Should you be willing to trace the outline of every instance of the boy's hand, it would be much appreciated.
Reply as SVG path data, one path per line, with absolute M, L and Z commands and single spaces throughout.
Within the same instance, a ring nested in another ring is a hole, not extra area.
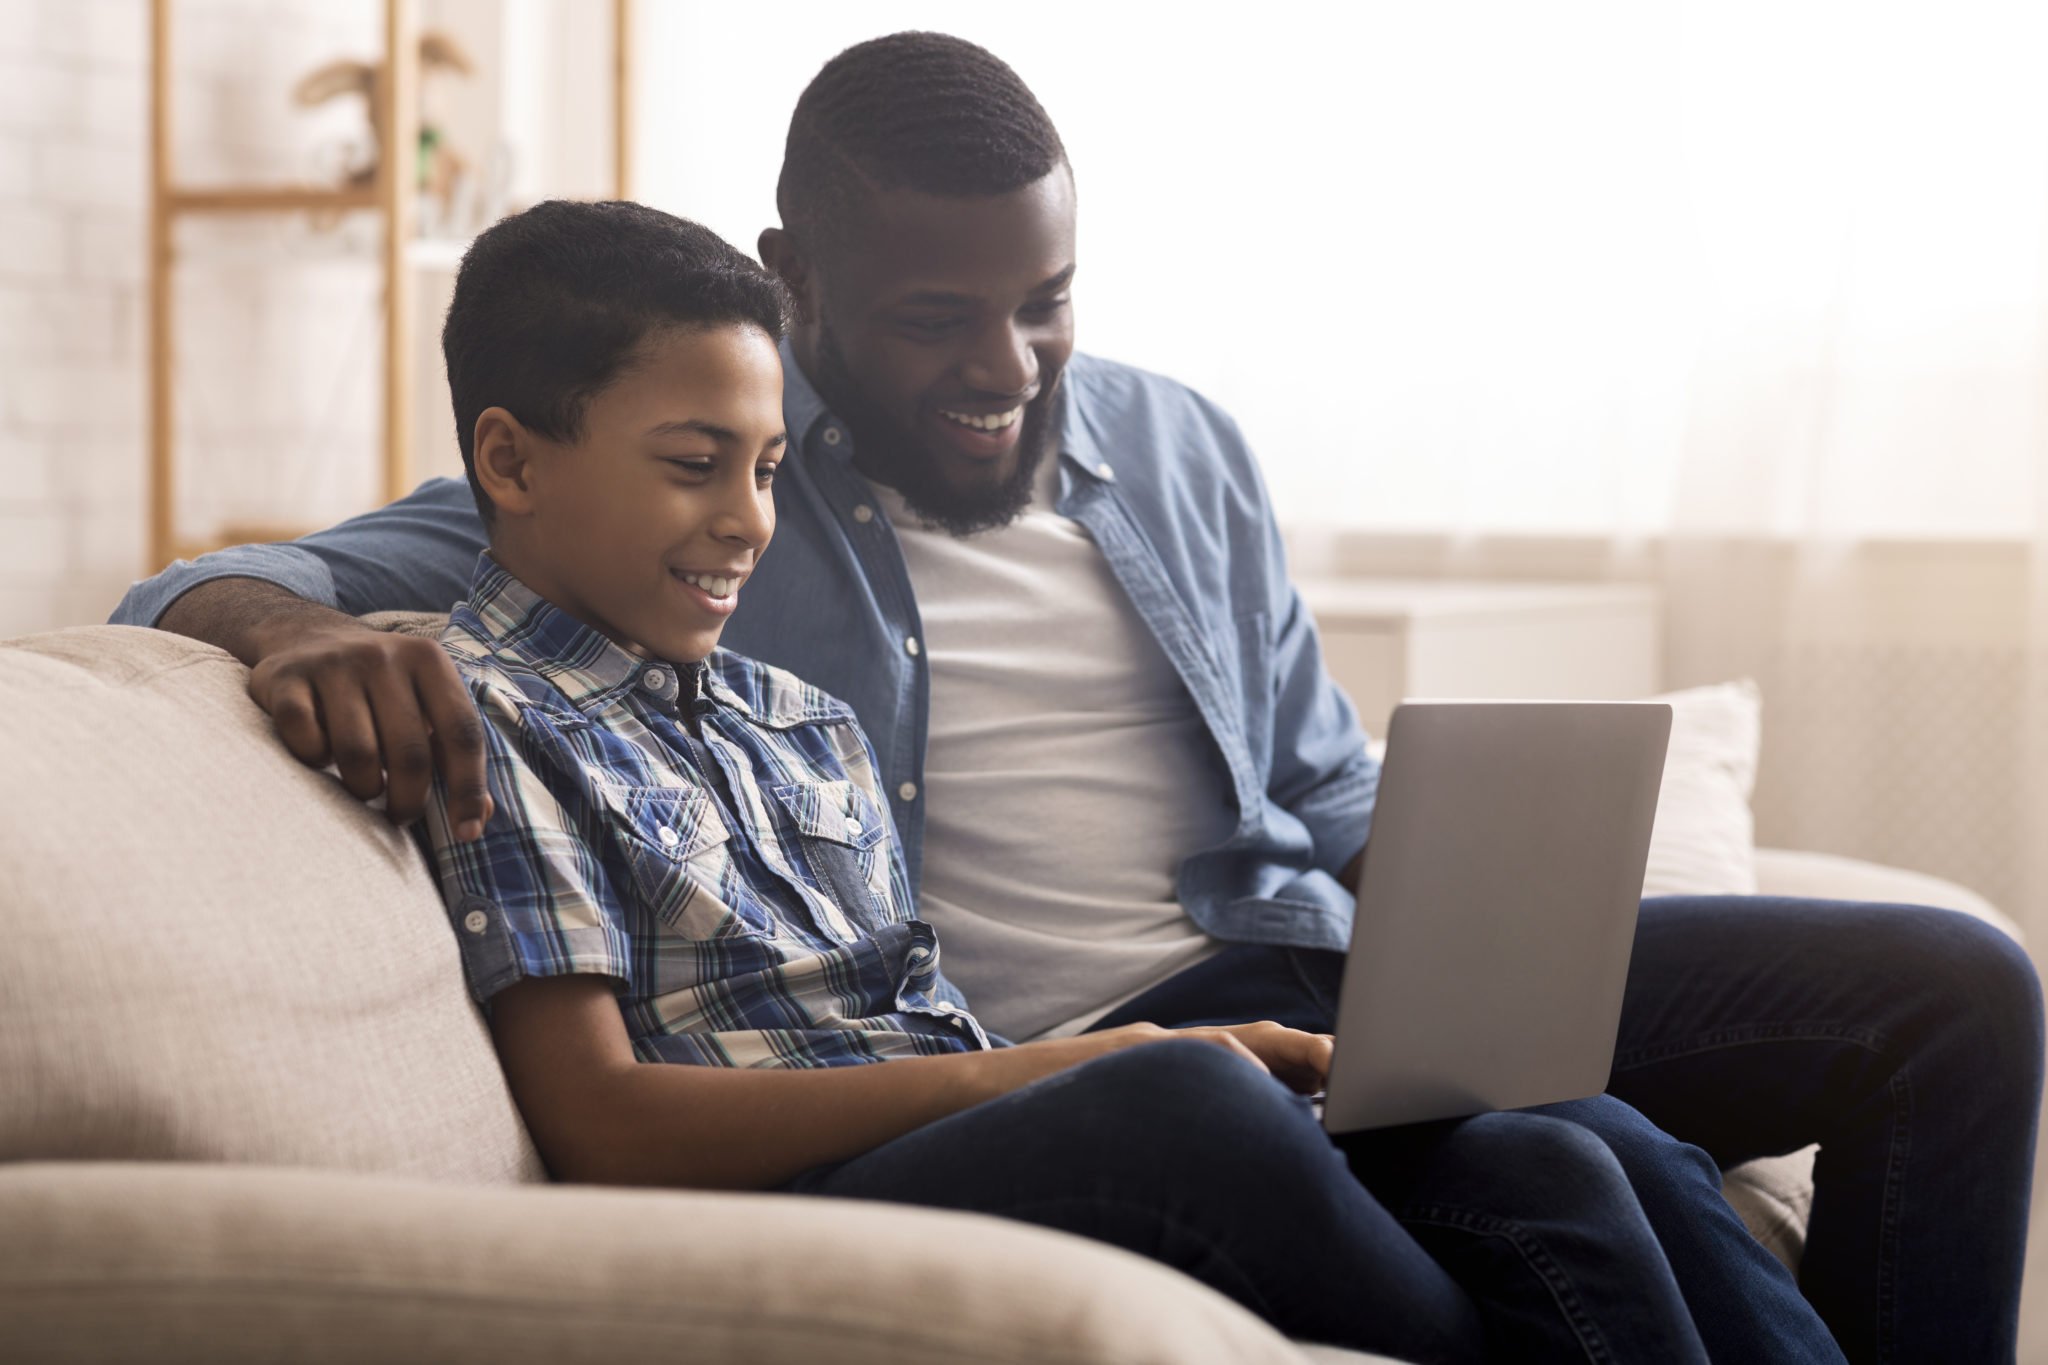
M 448 825 L 459 842 L 480 837 L 493 809 L 486 785 L 483 726 L 467 690 L 438 641 L 371 630 L 341 613 L 317 608 L 275 616 L 250 632 L 254 654 L 249 694 L 272 718 L 283 744 L 301 761 L 318 768 L 334 762 L 348 791 L 366 801 L 384 793 L 388 817 L 396 824 L 408 824 L 423 812 L 437 769 L 448 787 Z
M 1274 1076 L 1300 1094 L 1313 1094 L 1325 1087 L 1333 1043 L 1330 1035 L 1305 1033 L 1269 1021 L 1235 1025 L 1169 1029 L 1146 1023 L 1002 1049 L 978 1055 L 984 1089 L 980 1099 L 995 1098 L 1041 1078 L 1125 1048 L 1178 1038 L 1196 1039 L 1218 1045 Z

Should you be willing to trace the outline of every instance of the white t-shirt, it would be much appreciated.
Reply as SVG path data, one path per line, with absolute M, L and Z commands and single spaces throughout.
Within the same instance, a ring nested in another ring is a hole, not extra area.
M 1234 830 L 1218 813 L 1233 810 L 1226 770 L 1187 690 L 1083 526 L 1053 511 L 1058 459 L 1049 455 L 1030 509 L 1005 527 L 962 538 L 920 524 L 892 489 L 876 486 L 877 500 L 895 526 L 918 602 L 931 687 L 920 913 L 939 933 L 943 969 L 987 1028 L 1016 1040 L 1077 1032 L 1125 1000 L 1218 950 L 1178 905 L 1175 880 L 1181 858 L 1224 841 Z

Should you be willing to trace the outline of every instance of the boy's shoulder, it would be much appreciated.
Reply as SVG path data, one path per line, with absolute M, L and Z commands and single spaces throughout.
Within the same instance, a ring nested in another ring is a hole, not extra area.
M 855 714 L 847 704 L 790 671 L 720 647 L 706 659 L 706 684 L 718 699 L 741 710 L 756 723 L 772 729 L 788 729 L 806 725 L 853 723 Z
M 457 607 L 439 639 L 471 693 L 488 710 L 517 711 L 529 708 L 568 712 L 577 710 L 558 676 L 575 668 L 575 660 L 534 659 L 505 640 L 494 640 L 473 613 Z M 706 661 L 705 684 L 716 699 L 765 729 L 785 730 L 812 725 L 854 724 L 852 707 L 787 670 L 720 647 Z
M 492 638 L 467 604 L 458 604 L 438 638 L 460 677 L 488 718 L 493 714 L 514 714 L 531 707 L 567 713 L 575 710 L 563 690 L 536 661 Z

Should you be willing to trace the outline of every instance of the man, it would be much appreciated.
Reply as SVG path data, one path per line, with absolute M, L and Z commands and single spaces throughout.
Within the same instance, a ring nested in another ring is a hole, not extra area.
M 1176 384 L 1072 352 L 1074 183 L 1055 130 L 1013 72 L 978 48 L 932 35 L 900 35 L 851 49 L 821 71 L 794 112 L 774 227 L 759 248 L 805 310 L 789 353 L 785 414 L 794 450 L 778 489 L 779 541 L 725 637 L 731 647 L 792 670 L 851 703 L 875 743 L 922 911 L 947 943 L 951 973 L 990 1027 L 1024 1038 L 1144 1020 L 1164 1025 L 1261 1018 L 1327 1032 L 1376 777 L 1347 703 L 1326 678 L 1250 456 L 1227 417 Z M 2020 952 L 1961 916 L 1896 908 L 1680 898 L 1644 906 L 1610 1097 L 1549 1109 L 1613 1152 L 1654 1228 L 1711 1358 L 1835 1359 L 1814 1308 L 1850 1359 L 2011 1359 L 2041 1066 L 2039 986 Z M 447 775 L 451 821 L 486 818 L 473 715 L 438 652 L 363 630 L 343 611 L 444 607 L 459 596 L 483 536 L 462 486 L 445 480 L 392 507 L 290 546 L 249 547 L 176 568 L 132 592 L 116 618 L 212 639 L 253 665 L 251 689 L 301 759 L 336 762 L 348 789 L 411 818 L 436 767 Z M 1431 1129 L 1372 1135 L 1348 1143 L 1354 1168 L 1418 1241 L 1477 1277 L 1527 1276 L 1557 1303 L 1589 1302 L 1591 1322 L 1566 1322 L 1586 1356 L 1615 1355 L 1598 1282 L 1573 1275 L 1572 1231 L 1511 1202 L 1541 1196 L 1545 1162 L 1527 1150 L 1494 1152 L 1511 1170 L 1489 1184 L 1486 1160 Z M 1825 1151 L 1799 1295 L 1718 1199 L 1715 1168 L 1820 1141 Z

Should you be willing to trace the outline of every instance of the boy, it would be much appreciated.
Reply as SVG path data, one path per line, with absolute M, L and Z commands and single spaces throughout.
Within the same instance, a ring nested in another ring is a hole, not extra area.
M 512 1091 L 552 1172 L 567 1180 L 786 1190 L 913 1202 L 1010 1216 L 1115 1243 L 1195 1274 L 1294 1335 L 1435 1360 L 1474 1360 L 1501 1329 L 1354 1178 L 1300 1096 L 1321 1087 L 1330 1039 L 1267 1023 L 1170 1031 L 1142 1024 L 1016 1047 L 989 1036 L 942 976 L 936 936 L 916 918 L 872 752 L 846 707 L 788 674 L 717 649 L 719 636 L 774 529 L 771 483 L 785 450 L 779 350 L 789 299 L 772 277 L 704 229 L 639 205 L 547 203 L 488 230 L 464 259 L 443 338 L 463 457 L 491 542 L 443 638 L 484 722 L 490 806 L 451 828 L 449 793 L 438 785 L 425 830 L 475 996 L 484 1004 Z M 1654 1359 L 1704 1360 L 1665 1261 L 1610 1158 L 1563 1141 L 1555 1159 L 1584 1164 L 1587 1203 L 1622 1210 L 1611 1232 L 1613 1263 L 1659 1311 Z

